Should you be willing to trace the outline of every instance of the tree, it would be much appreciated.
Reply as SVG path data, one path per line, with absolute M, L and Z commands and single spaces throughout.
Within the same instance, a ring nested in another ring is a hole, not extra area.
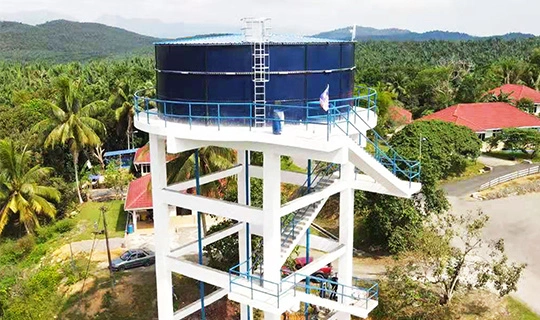
M 43 168 L 37 165 L 31 167 L 30 162 L 32 158 L 32 153 L 25 148 L 19 153 L 12 141 L 4 140 L 0 140 L 0 197 L 2 205 L 0 213 L 0 235 L 9 221 L 14 215 L 18 215 L 18 219 L 24 226 L 27 233 L 32 234 L 40 224 L 38 218 L 39 214 L 53 219 L 56 214 L 55 204 L 51 203 L 60 201 L 60 193 L 55 188 L 42 185 L 43 182 L 49 178 L 51 172 L 51 168 Z
M 513 103 L 513 98 L 511 97 L 511 93 L 506 93 L 501 90 L 500 89 L 499 93 L 490 93 L 486 94 L 482 97 L 482 101 L 485 102 L 496 102 Z
M 478 210 L 476 215 L 470 214 L 458 216 L 450 214 L 433 219 L 431 224 L 426 229 L 422 236 L 415 239 L 415 250 L 402 257 L 406 262 L 409 278 L 433 285 L 443 305 L 450 304 L 456 292 L 470 290 L 474 288 L 484 288 L 491 283 L 501 297 L 517 290 L 517 284 L 526 264 L 509 263 L 505 251 L 503 239 L 491 242 L 487 242 L 482 239 L 482 232 L 490 218 Z
M 223 170 L 232 167 L 235 162 L 236 154 L 234 150 L 230 149 L 212 146 L 208 146 L 199 149 L 199 172 L 200 176 Z M 195 175 L 195 149 L 183 153 L 167 164 L 168 183 L 174 183 L 184 181 L 188 179 L 192 179 Z M 201 186 L 201 194 L 208 197 L 222 198 L 226 183 L 222 180 L 205 184 Z M 202 213 L 203 231 L 206 236 L 208 230 L 206 224 L 206 214 Z
M 531 100 L 527 98 L 523 98 L 516 102 L 516 107 L 525 112 L 530 113 L 534 112 L 535 106 L 534 102 Z
M 131 141 L 133 133 L 133 118 L 135 114 L 134 105 L 134 94 L 136 89 L 134 85 L 131 81 L 126 81 L 124 80 L 117 83 L 115 88 L 109 99 L 109 103 L 115 110 L 115 116 L 117 123 L 118 121 L 117 128 L 118 134 L 124 133 L 126 135 L 127 147 L 129 149 L 133 148 L 133 141 Z
M 45 137 L 44 147 L 54 147 L 59 144 L 67 146 L 72 154 L 76 186 L 80 203 L 84 202 L 83 201 L 80 189 L 80 185 L 78 173 L 78 164 L 80 152 L 87 147 L 95 147 L 100 145 L 101 141 L 98 133 L 105 131 L 104 125 L 99 121 L 93 118 L 92 115 L 103 109 L 106 105 L 104 101 L 96 101 L 83 106 L 83 102 L 80 95 L 80 81 L 73 81 L 66 77 L 61 77 L 56 81 L 57 95 L 56 104 L 49 104 L 47 119 L 43 120 L 35 125 L 34 129 L 43 133 Z
M 506 149 L 514 150 L 518 150 L 525 154 L 529 155 L 532 160 L 538 153 L 540 149 L 540 132 L 534 129 L 510 128 L 508 129 L 504 129 L 502 133 L 492 137 L 489 142 L 492 147 L 496 147 L 501 143 L 503 143 Z
M 474 160 L 479 156 L 482 142 L 472 130 L 464 126 L 461 126 L 446 122 L 435 120 L 428 121 L 417 121 L 407 126 L 402 130 L 393 136 L 390 143 L 397 151 L 402 156 L 407 159 L 416 159 L 420 161 L 422 166 L 422 170 L 421 174 L 422 182 L 431 181 L 436 181 L 461 174 L 465 169 L 468 161 Z
M 134 176 L 126 169 L 120 168 L 120 161 L 118 160 L 116 161 L 112 161 L 107 165 L 104 176 L 105 180 L 105 184 L 110 188 L 112 188 L 115 193 L 116 198 L 120 199 L 125 192 L 129 184 L 129 182 L 133 180 Z
M 239 246 L 237 233 L 208 245 L 203 248 L 205 256 L 209 258 L 208 266 L 221 270 L 226 271 L 239 263 Z M 256 269 L 261 260 L 263 252 L 262 247 L 262 239 L 257 236 L 252 236 L 252 263 L 255 263 L 250 267 Z M 213 226 L 208 230 L 208 234 L 210 234 L 221 231 L 229 227 L 233 226 L 236 222 L 232 220 L 225 220 Z

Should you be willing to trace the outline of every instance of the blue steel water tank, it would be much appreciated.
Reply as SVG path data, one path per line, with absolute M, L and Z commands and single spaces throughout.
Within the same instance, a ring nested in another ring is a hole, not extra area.
M 155 43 L 157 82 L 157 98 L 163 100 L 202 102 L 252 102 L 254 98 L 254 86 L 252 80 L 252 43 L 245 41 L 243 34 L 202 37 Z M 355 62 L 354 55 L 355 50 L 354 42 L 295 36 L 272 35 L 267 44 L 267 51 L 270 61 L 269 65 L 270 81 L 266 83 L 266 104 L 305 106 L 308 101 L 317 101 L 328 84 L 330 85 L 330 99 L 349 98 L 353 95 Z M 221 115 L 233 117 L 250 116 L 250 107 L 245 105 L 221 108 Z M 191 107 L 192 115 L 208 116 L 217 114 L 215 105 Z M 285 119 L 304 120 L 306 116 L 305 110 L 285 108 Z M 189 112 L 186 104 L 167 105 L 167 113 L 186 116 Z M 271 110 L 266 110 L 267 118 L 271 117 Z M 316 110 L 319 114 L 323 114 L 324 110 Z

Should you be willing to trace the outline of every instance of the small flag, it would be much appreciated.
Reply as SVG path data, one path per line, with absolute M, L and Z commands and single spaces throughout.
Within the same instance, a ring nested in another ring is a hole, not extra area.
M 92 165 L 90 161 L 91 160 L 86 160 L 88 161 L 84 164 L 86 165 L 88 169 L 92 169 Z
M 320 96 L 320 105 L 323 110 L 328 111 L 329 107 L 329 86 L 328 84 L 326 88 L 324 91 Z

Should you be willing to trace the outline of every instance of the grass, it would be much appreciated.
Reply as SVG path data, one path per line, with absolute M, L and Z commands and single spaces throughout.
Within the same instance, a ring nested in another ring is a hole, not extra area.
M 98 230 L 103 230 L 103 220 L 100 218 L 101 214 L 100 208 L 104 205 L 107 209 L 106 214 L 105 214 L 107 221 L 109 237 L 124 237 L 127 215 L 123 208 L 123 201 L 119 200 L 114 200 L 107 202 L 88 202 L 81 205 L 79 214 L 74 218 L 77 223 L 78 221 L 81 231 L 81 233 L 77 235 L 74 241 L 81 240 L 93 239 L 93 233 L 95 229 L 95 225 L 99 220 Z M 101 235 L 97 238 L 104 238 L 104 235 Z
M 459 181 L 469 179 L 476 176 L 483 174 L 481 171 L 485 166 L 485 165 L 479 162 L 475 161 L 469 161 L 465 170 L 462 174 L 458 176 L 450 177 L 440 182 L 445 183 Z
M 535 156 L 535 158 L 531 159 L 529 155 L 522 152 L 499 151 L 491 151 L 493 152 L 488 152 L 484 153 L 484 155 L 500 159 L 512 161 L 521 160 L 530 160 L 534 162 L 540 162 L 540 154 Z
M 536 314 L 532 311 L 529 308 L 519 301 L 511 297 L 507 297 L 507 308 L 512 318 L 510 319 L 521 320 L 540 320 L 540 316 Z

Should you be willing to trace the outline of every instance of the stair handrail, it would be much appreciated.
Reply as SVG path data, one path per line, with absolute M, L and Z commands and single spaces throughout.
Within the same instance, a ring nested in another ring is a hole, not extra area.
M 310 174 L 306 180 L 289 198 L 290 201 L 299 197 L 301 197 L 307 194 L 312 190 L 314 186 L 312 183 L 316 181 L 315 185 L 321 181 L 319 178 L 321 172 L 325 172 L 325 170 L 319 170 L 324 167 L 325 163 L 323 162 L 318 162 L 316 166 L 311 170 L 311 174 L 312 173 L 317 172 L 315 178 L 312 178 Z M 252 271 L 255 266 L 259 267 L 261 260 L 264 258 L 261 256 L 256 260 L 252 262 L 247 271 L 248 273 Z M 259 249 L 264 245 L 262 240 L 254 251 L 252 248 L 252 252 L 253 252 Z M 281 226 L 281 230 L 283 230 L 283 220 Z M 303 208 L 309 208 L 309 204 L 308 206 Z M 253 259 L 250 256 L 249 259 Z M 327 165 L 327 169 L 329 165 Z
M 285 216 L 282 221 L 281 228 L 282 236 L 284 230 L 288 227 L 290 227 L 290 230 L 281 244 L 283 246 L 290 238 L 294 236 L 294 232 L 296 227 L 296 223 L 302 220 L 306 213 L 308 209 L 315 204 L 310 204 Z M 333 175 L 336 170 L 339 166 L 332 164 L 328 164 L 324 171 L 319 171 L 316 176 L 313 180 L 315 183 L 310 189 L 316 186 L 317 184 Z M 309 190 L 305 193 L 307 194 L 312 191 Z M 298 216 L 301 219 L 297 219 Z
M 372 130 L 376 141 L 373 141 L 356 126 L 350 119 L 351 114 L 359 118 L 368 128 L 369 126 L 363 118 L 358 114 L 356 110 L 349 105 L 336 106 L 335 104 L 331 104 L 328 112 L 331 124 L 338 128 L 348 136 L 350 135 L 349 128 L 354 129 L 359 135 L 359 139 L 358 143 L 360 146 L 362 137 L 375 148 L 375 159 L 384 166 L 391 170 L 394 175 L 400 173 L 407 177 L 410 183 L 415 179 L 420 177 L 421 165 L 419 161 L 408 160 L 404 158 L 381 137 L 376 131 Z M 391 154 L 390 156 L 378 146 L 381 141 L 388 149 Z M 402 163 L 407 167 L 404 169 L 397 164 Z M 344 122 L 346 125 L 345 129 L 340 125 Z M 339 110 L 344 108 L 346 108 L 346 113 Z M 338 120 L 343 119 L 342 122 Z

